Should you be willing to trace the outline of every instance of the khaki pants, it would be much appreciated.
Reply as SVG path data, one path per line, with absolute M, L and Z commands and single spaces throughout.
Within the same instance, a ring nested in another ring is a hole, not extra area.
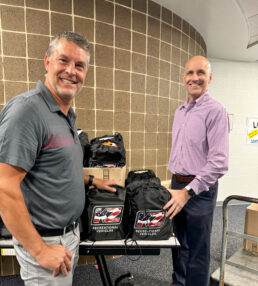
M 79 226 L 73 231 L 71 231 L 61 236 L 43 237 L 43 240 L 48 244 L 59 244 L 67 248 L 72 254 L 72 270 L 68 272 L 68 276 L 63 276 L 60 272 L 60 274 L 54 278 L 51 271 L 40 266 L 36 261 L 19 243 L 14 237 L 13 242 L 16 255 L 18 261 L 21 267 L 20 273 L 23 280 L 26 286 L 71 286 L 73 279 L 73 274 L 78 261 L 79 255 L 79 249 L 80 237 Z

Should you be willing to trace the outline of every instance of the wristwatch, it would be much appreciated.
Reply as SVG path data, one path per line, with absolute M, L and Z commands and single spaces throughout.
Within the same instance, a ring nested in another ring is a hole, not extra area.
M 191 198 L 195 196 L 197 194 L 192 190 L 194 189 L 190 189 L 192 188 L 188 185 L 186 186 L 185 187 L 185 188 L 190 196 Z
M 93 185 L 93 181 L 94 177 L 93 175 L 89 175 L 88 186 L 89 187 Z

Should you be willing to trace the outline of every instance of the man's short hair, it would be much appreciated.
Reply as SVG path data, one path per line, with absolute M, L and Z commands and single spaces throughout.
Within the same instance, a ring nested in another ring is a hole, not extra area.
M 88 54 L 88 62 L 89 64 L 90 56 L 90 45 L 87 39 L 82 35 L 78 33 L 70 31 L 65 31 L 57 35 L 51 40 L 48 48 L 46 52 L 46 56 L 47 56 L 50 58 L 54 50 L 56 45 L 60 39 L 64 39 L 71 42 L 75 43 L 78 46 L 85 50 Z

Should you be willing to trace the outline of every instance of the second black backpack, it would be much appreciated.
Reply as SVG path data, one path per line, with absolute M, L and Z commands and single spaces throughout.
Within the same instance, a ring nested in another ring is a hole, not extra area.
M 150 178 L 145 178 L 139 179 L 138 176 L 126 186 L 127 198 L 127 203 L 129 204 L 130 214 L 129 218 L 130 232 L 130 237 L 135 240 L 166 240 L 170 238 L 172 234 L 172 222 L 166 216 L 166 211 L 162 209 L 169 200 L 171 196 L 167 189 L 160 184 L 159 178 L 153 176 L 153 172 L 147 172 L 149 175 L 144 174 L 148 177 L 150 174 Z

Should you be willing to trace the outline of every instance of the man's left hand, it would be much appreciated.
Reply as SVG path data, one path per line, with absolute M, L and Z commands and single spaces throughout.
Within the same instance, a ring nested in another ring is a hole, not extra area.
M 172 219 L 176 214 L 180 212 L 182 208 L 183 208 L 190 198 L 190 196 L 185 188 L 184 188 L 180 190 L 170 189 L 167 190 L 171 193 L 171 198 L 168 202 L 163 208 L 165 210 L 167 210 L 166 217 L 169 217 L 169 219 Z
M 112 192 L 116 192 L 116 189 L 113 187 L 111 186 L 118 184 L 114 181 L 113 181 L 97 178 L 94 177 L 93 181 L 93 185 L 94 185 L 99 189 L 106 190 Z

